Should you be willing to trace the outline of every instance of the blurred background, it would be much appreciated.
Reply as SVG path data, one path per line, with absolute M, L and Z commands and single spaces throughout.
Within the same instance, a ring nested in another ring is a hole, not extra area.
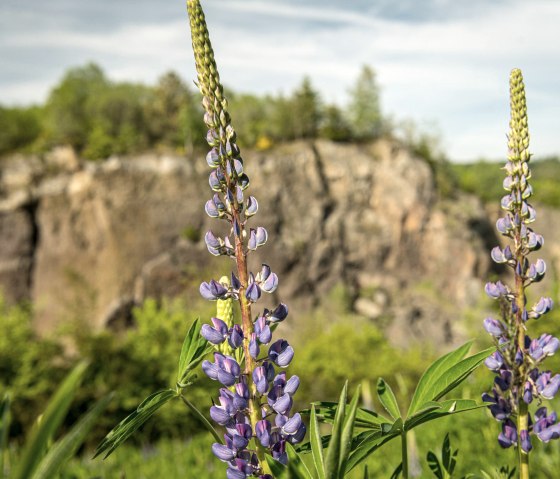
M 290 371 L 301 376 L 300 408 L 315 400 L 335 399 L 345 379 L 364 385 L 364 404 L 377 408 L 367 391 L 380 375 L 392 383 L 401 399 L 406 398 L 425 367 L 440 353 L 475 337 L 477 349 L 490 344 L 480 325 L 496 306 L 482 294 L 485 281 L 508 277 L 506 271 L 490 262 L 489 251 L 502 240 L 494 233 L 507 147 L 509 70 L 522 67 L 526 84 L 534 159 L 532 180 L 538 217 L 535 227 L 547 240 L 542 254 L 551 272 L 528 301 L 547 293 L 557 300 L 560 268 L 560 115 L 560 51 L 557 37 L 560 3 L 552 0 L 390 1 L 206 1 L 202 2 L 253 193 L 261 205 L 256 221 L 269 230 L 269 244 L 253 255 L 253 268 L 266 261 L 280 277 L 280 287 L 266 307 L 283 300 L 291 310 L 281 329 L 298 351 Z M 3 1 L 0 7 L 0 303 L 0 390 L 12 393 L 11 457 L 14 461 L 27 431 L 64 375 L 82 357 L 92 361 L 65 427 L 113 389 L 117 394 L 78 455 L 61 474 L 66 478 L 183 476 L 186 469 L 202 477 L 218 477 L 223 466 L 209 455 L 209 439 L 181 403 L 166 409 L 108 461 L 90 460 L 92 447 L 149 393 L 173 385 L 176 363 L 185 332 L 196 317 L 208 322 L 214 307 L 198 299 L 199 282 L 229 273 L 232 264 L 206 254 L 204 232 L 220 228 L 203 213 L 208 196 L 205 136 L 184 1 Z M 511 461 L 514 451 L 497 451 L 498 425 L 482 410 L 418 432 L 416 477 L 430 477 L 424 457 L 450 429 L 453 444 L 460 449 L 459 472 L 475 472 Z M 557 443 L 540 448 L 535 477 L 552 477 L 560 464 Z M 385 445 L 387 453 L 369 464 L 377 477 L 387 477 L 397 464 L 398 452 Z M 491 387 L 491 375 L 481 370 L 464 387 L 463 394 L 475 398 Z M 190 393 L 206 411 L 216 393 L 215 385 L 202 379 Z M 554 313 L 535 328 L 560 333 L 559 315 Z

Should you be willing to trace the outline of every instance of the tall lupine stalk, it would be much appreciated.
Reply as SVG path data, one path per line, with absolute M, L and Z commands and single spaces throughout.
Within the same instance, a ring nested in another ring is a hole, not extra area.
M 543 279 L 547 267 L 541 258 L 531 264 L 529 254 L 543 246 L 543 237 L 532 230 L 529 225 L 535 220 L 535 209 L 527 202 L 533 193 L 529 182 L 531 177 L 527 112 L 524 87 L 521 71 L 515 68 L 510 75 L 510 102 L 511 110 L 510 131 L 508 137 L 508 161 L 505 166 L 506 176 L 503 185 L 507 192 L 500 203 L 506 214 L 497 221 L 497 231 L 510 239 L 506 248 L 495 247 L 490 255 L 496 263 L 509 265 L 513 270 L 514 281 L 511 287 L 500 282 L 488 283 L 485 288 L 487 295 L 500 301 L 501 311 L 501 320 L 490 318 L 484 319 L 484 327 L 499 346 L 499 351 L 492 354 L 485 362 L 486 366 L 496 373 L 492 394 L 485 393 L 482 398 L 491 404 L 489 408 L 493 416 L 502 423 L 502 431 L 497 439 L 504 449 L 516 445 L 519 455 L 520 478 L 529 478 L 529 453 L 532 449 L 531 435 L 536 436 L 544 443 L 560 437 L 560 425 L 555 412 L 548 413 L 547 408 L 541 406 L 542 399 L 553 399 L 560 386 L 560 375 L 539 369 L 544 359 L 556 352 L 560 344 L 558 339 L 548 334 L 542 334 L 538 339 L 531 339 L 527 333 L 527 322 L 532 319 L 536 320 L 551 310 L 553 303 L 549 297 L 540 298 L 532 307 L 527 307 L 526 290 L 529 285 Z M 534 402 L 539 406 L 532 418 L 528 406 Z
M 244 169 L 216 65 L 203 12 L 198 0 L 187 1 L 199 89 L 203 95 L 204 121 L 208 128 L 207 141 L 211 148 L 206 158 L 211 170 L 209 181 L 214 196 L 206 202 L 205 210 L 210 217 L 218 219 L 227 225 L 227 234 L 223 237 L 217 236 L 211 231 L 206 232 L 205 241 L 210 253 L 217 256 L 223 255 L 232 258 L 235 264 L 231 277 L 201 283 L 200 292 L 205 299 L 218 302 L 218 315 L 202 327 L 201 334 L 216 347 L 214 362 L 204 361 L 202 367 L 206 374 L 224 386 L 220 389 L 219 404 L 211 407 L 210 414 L 213 420 L 226 429 L 224 444 L 216 443 L 211 447 L 215 455 L 228 464 L 227 478 L 234 479 L 256 476 L 262 478 L 272 478 L 265 459 L 266 453 L 283 463 L 287 462 L 286 443 L 298 443 L 304 438 L 306 430 L 299 413 L 291 415 L 292 397 L 300 384 L 297 375 L 287 379 L 285 371 L 276 374 L 275 367 L 287 368 L 295 352 L 286 340 L 280 339 L 269 346 L 267 355 L 260 355 L 261 346 L 271 343 L 273 326 L 287 317 L 288 309 L 283 303 L 272 311 L 265 309 L 253 319 L 252 305 L 258 301 L 262 292 L 271 293 L 278 287 L 278 276 L 264 263 L 257 274 L 249 272 L 247 260 L 250 253 L 266 243 L 268 234 L 263 227 L 249 228 L 248 221 L 257 212 L 258 204 L 254 197 L 244 195 L 250 181 Z M 234 299 L 240 306 L 241 324 L 234 324 L 231 306 Z

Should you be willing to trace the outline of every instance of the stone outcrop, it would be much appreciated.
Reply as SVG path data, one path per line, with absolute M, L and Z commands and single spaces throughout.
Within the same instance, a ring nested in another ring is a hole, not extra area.
M 384 317 L 392 340 L 403 345 L 416 336 L 436 341 L 454 341 L 460 332 L 454 324 L 461 310 L 477 302 L 490 266 L 487 246 L 497 242 L 483 206 L 469 195 L 445 202 L 438 201 L 432 171 L 426 162 L 413 156 L 405 149 L 387 141 L 359 146 L 318 141 L 312 144 L 302 142 L 284 145 L 264 153 L 246 153 L 245 162 L 251 180 L 250 193 L 258 198 L 260 209 L 255 221 L 269 230 L 269 244 L 254 254 L 253 265 L 265 260 L 281 277 L 279 293 L 303 319 L 305 310 L 319 303 L 334 286 L 344 284 L 356 311 L 374 320 Z M 224 225 L 206 217 L 202 208 L 209 195 L 206 164 L 202 158 L 195 161 L 180 157 L 146 155 L 132 158 L 113 158 L 101 164 L 77 164 L 74 157 L 68 163 L 50 158 L 50 168 L 35 160 L 5 163 L 0 184 L 0 283 L 10 301 L 30 299 L 35 303 L 38 330 L 46 331 L 65 320 L 80 318 L 97 329 L 126 319 L 131 307 L 149 296 L 176 296 L 197 290 L 199 280 L 227 272 L 227 260 L 216 260 L 207 254 L 202 235 L 209 227 L 222 234 Z

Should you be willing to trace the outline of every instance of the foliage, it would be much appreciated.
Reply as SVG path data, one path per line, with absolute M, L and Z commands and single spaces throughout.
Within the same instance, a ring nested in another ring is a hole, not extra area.
M 0 155 L 15 150 L 29 148 L 38 138 L 41 132 L 41 107 L 13 108 L 7 108 L 0 106 Z
M 51 91 L 45 106 L 24 108 L 7 108 L 0 106 L 0 155 L 21 150 L 44 151 L 58 145 L 69 145 L 88 160 L 102 160 L 114 154 L 132 154 L 148 149 L 180 151 L 190 155 L 204 144 L 205 132 L 199 119 L 202 113 L 198 97 L 175 72 L 167 72 L 152 86 L 110 80 L 98 65 L 90 63 L 83 66 L 69 69 Z M 252 94 L 229 92 L 230 109 L 235 115 L 241 146 L 267 149 L 272 143 L 301 139 L 327 138 L 336 141 L 370 141 L 386 133 L 388 123 L 382 116 L 379 106 L 379 91 L 373 69 L 365 66 L 350 92 L 349 104 L 344 106 L 322 104 L 319 93 L 313 86 L 309 77 L 304 77 L 299 85 L 288 94 L 258 96 Z
M 379 87 L 377 83 L 375 71 L 370 67 L 366 65 L 362 69 L 354 85 L 350 91 L 350 103 L 348 108 L 349 112 L 350 123 L 354 139 L 361 141 L 375 139 L 381 135 L 383 128 L 383 117 L 381 112 Z
M 503 195 L 502 181 L 503 173 L 501 169 L 497 167 L 496 163 L 486 160 L 479 160 L 478 162 L 467 164 L 454 164 L 450 165 L 458 186 L 462 190 L 476 195 L 486 203 L 497 203 Z M 554 156 L 549 158 L 531 160 L 532 177 L 531 183 L 537 195 L 536 202 L 556 208 L 560 207 L 560 196 L 557 179 L 560 175 L 560 160 Z
M 42 415 L 38 417 L 36 422 L 30 431 L 21 453 L 15 465 L 11 465 L 10 477 L 14 479 L 51 479 L 67 461 L 74 455 L 85 439 L 89 431 L 110 400 L 109 396 L 100 401 L 84 416 L 79 420 L 67 434 L 53 443 L 54 438 L 67 413 L 87 367 L 87 363 L 81 361 L 73 369 L 59 387 L 48 403 Z M 7 395 L 0 407 L 2 413 L 0 455 L 4 459 L 4 449 L 7 448 L 6 431 L 9 426 L 9 401 Z M 0 474 L 3 478 L 5 471 L 3 459 L 0 463 Z

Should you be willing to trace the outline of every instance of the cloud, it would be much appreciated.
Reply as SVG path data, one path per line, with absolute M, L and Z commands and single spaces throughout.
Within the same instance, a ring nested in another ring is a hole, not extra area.
M 488 2 L 481 0 L 370 1 L 306 0 L 267 1 L 263 0 L 207 0 L 205 8 L 222 77 L 227 85 L 239 91 L 263 93 L 290 92 L 308 73 L 326 102 L 346 102 L 348 90 L 363 64 L 372 65 L 378 73 L 384 110 L 398 118 L 409 117 L 421 122 L 435 121 L 439 124 L 451 157 L 465 159 L 481 156 L 502 156 L 508 115 L 507 82 L 509 71 L 514 65 L 523 68 L 526 77 L 532 125 L 540 127 L 532 135 L 535 152 L 560 153 L 556 132 L 560 130 L 560 50 L 557 45 L 557 26 L 560 22 L 560 2 L 549 0 Z M 92 2 L 53 0 L 48 4 L 30 0 L 31 8 L 24 8 L 14 0 L 9 0 L 0 7 L 0 53 L 6 66 L 0 73 L 0 103 L 40 101 L 67 68 L 93 61 L 99 63 L 112 79 L 152 82 L 166 70 L 175 69 L 187 80 L 195 79 L 184 1 L 161 2 L 161 7 L 148 0 L 113 2 L 106 0 Z

